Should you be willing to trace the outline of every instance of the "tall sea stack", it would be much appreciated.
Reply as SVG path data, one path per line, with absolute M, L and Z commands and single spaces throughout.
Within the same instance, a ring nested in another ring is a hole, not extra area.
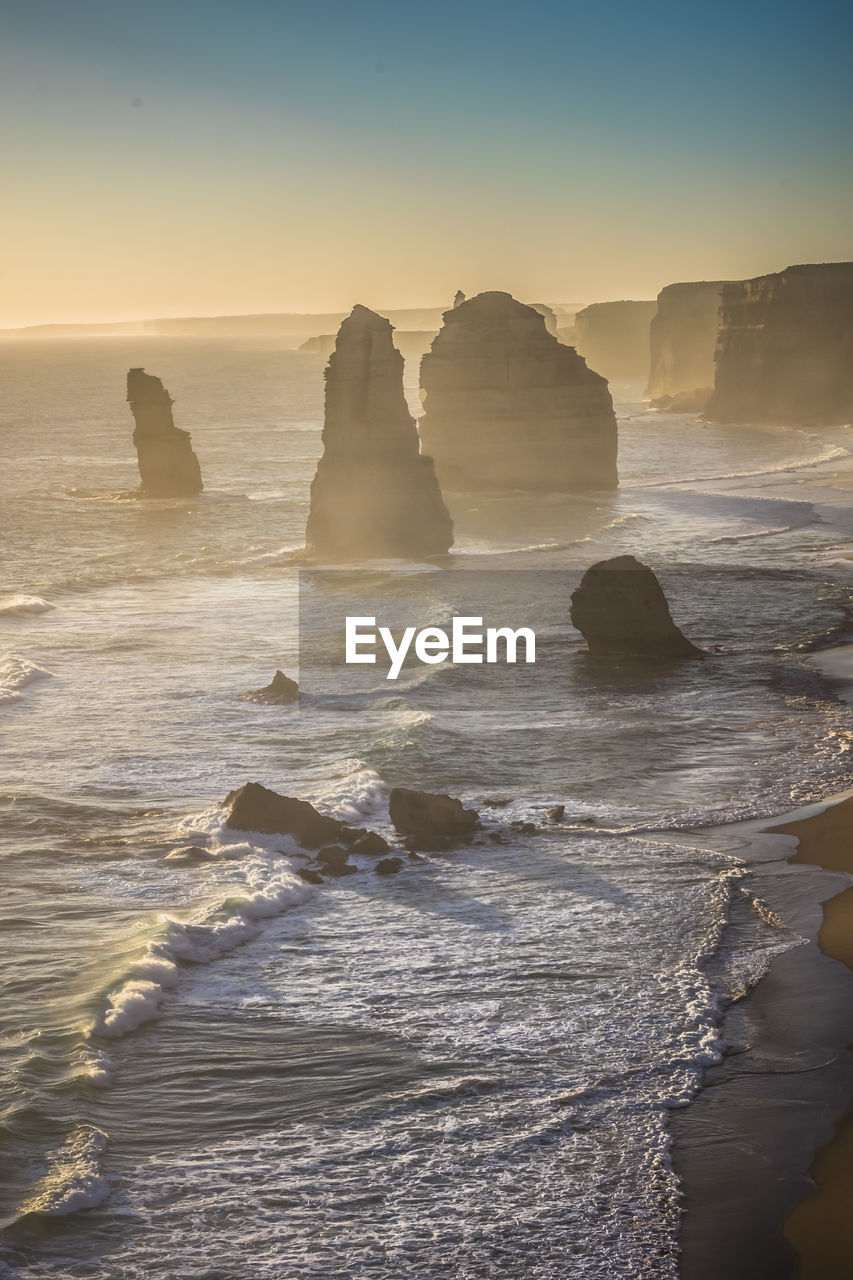
M 658 294 L 656 313 L 650 322 L 650 369 L 647 393 L 652 399 L 675 396 L 683 392 L 690 392 L 714 386 L 714 358 L 717 336 L 722 289 L 728 282 L 720 281 L 671 284 Z
M 826 425 L 853 422 L 853 262 L 792 266 L 780 272 L 728 285 L 723 289 L 714 392 L 705 416 L 722 422 L 774 422 L 797 425 Z
M 575 318 L 576 349 L 592 369 L 609 379 L 622 378 L 648 378 L 650 363 L 650 323 L 658 308 L 655 301 L 627 301 L 593 303 L 577 312 Z
M 143 368 L 130 368 L 127 377 L 127 397 L 135 422 L 133 440 L 136 448 L 141 479 L 140 493 L 153 497 L 186 497 L 201 493 L 203 486 L 198 460 L 191 446 L 190 433 L 174 426 L 172 411 L 173 401 L 158 377 L 146 374 Z
M 617 425 L 606 380 L 591 370 L 573 348 L 565 346 L 547 330 L 544 315 L 503 292 L 485 292 L 445 312 L 443 326 L 421 364 L 421 385 L 426 411 L 419 425 L 424 447 L 434 458 L 442 487 L 454 490 L 496 490 L 569 491 L 617 487 Z
M 403 390 L 403 357 L 393 344 L 391 322 L 358 304 L 342 323 L 326 371 L 324 449 L 311 488 L 311 502 L 306 533 L 307 550 L 315 554 L 337 557 L 426 558 L 446 553 L 453 542 L 453 525 L 439 490 L 432 459 L 421 455 L 416 426 L 407 406 Z

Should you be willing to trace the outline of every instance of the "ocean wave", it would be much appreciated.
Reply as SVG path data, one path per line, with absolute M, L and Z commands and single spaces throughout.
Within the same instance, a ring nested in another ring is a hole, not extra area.
M 101 1161 L 108 1144 L 107 1134 L 93 1126 L 81 1125 L 73 1130 L 62 1145 L 47 1154 L 48 1170 L 18 1211 L 22 1215 L 66 1216 L 82 1209 L 91 1208 L 103 1203 L 109 1197 L 109 1185 L 101 1174 Z
M 51 610 L 56 607 L 41 597 L 24 594 L 18 594 L 0 599 L 0 616 L 28 615 L 43 613 Z
M 17 701 L 21 696 L 21 691 L 28 686 L 41 680 L 52 677 L 53 673 L 25 659 L 14 656 L 10 656 L 0 662 L 0 704 Z
M 743 471 L 736 471 L 704 475 L 680 477 L 669 481 L 646 481 L 635 484 L 623 485 L 623 488 L 631 490 L 644 489 L 657 489 L 696 483 L 755 478 L 772 475 L 791 473 L 828 462 L 851 457 L 850 451 L 844 447 L 828 445 L 818 453 L 805 458 L 785 461 L 776 465 Z

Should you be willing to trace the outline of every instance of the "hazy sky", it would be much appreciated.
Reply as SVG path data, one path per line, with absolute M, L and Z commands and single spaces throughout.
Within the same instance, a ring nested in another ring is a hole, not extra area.
M 635 0 L 402 1 L 298 0 L 0 0 L 3 198 L 0 204 L 0 325 L 267 310 L 338 310 L 358 301 L 377 307 L 446 303 L 457 289 L 505 288 L 527 299 L 570 302 L 653 296 L 668 281 L 755 275 L 793 262 L 853 259 L 853 4 L 785 0 L 660 3 Z

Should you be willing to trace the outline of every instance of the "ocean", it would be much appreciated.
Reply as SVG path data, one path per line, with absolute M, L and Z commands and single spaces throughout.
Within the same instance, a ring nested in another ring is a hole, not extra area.
M 446 665 L 277 708 L 245 699 L 280 669 L 299 675 L 299 553 L 321 436 L 324 361 L 259 340 L 118 338 L 0 344 L 3 396 L 0 414 L 0 700 L 3 903 L 1 1277 L 207 1280 L 676 1279 L 681 1198 L 672 1158 L 670 1115 L 697 1095 L 704 1068 L 720 1060 L 722 1013 L 758 982 L 771 958 L 803 942 L 751 889 L 753 871 L 736 849 L 684 833 L 791 810 L 852 785 L 853 708 L 811 653 L 846 632 L 853 564 L 852 429 L 725 428 L 648 410 L 639 384 L 612 384 L 620 427 L 620 489 L 612 494 L 448 494 L 457 543 L 445 566 L 390 567 L 401 592 L 436 609 L 473 581 L 552 583 L 538 591 L 544 639 L 534 693 L 504 668 L 473 696 L 466 672 Z M 359 875 L 314 887 L 301 880 L 296 846 L 224 827 L 223 797 L 251 779 L 392 838 L 386 801 L 394 784 L 452 793 L 480 810 L 484 828 L 473 843 L 380 878 L 363 858 Z M 601 670 L 564 620 L 569 586 L 595 560 L 629 551 L 656 569 L 680 626 L 709 656 L 676 668 Z M 123 378 L 136 365 L 162 377 L 201 462 L 206 492 L 194 501 L 134 500 L 138 480 Z M 417 363 L 407 362 L 407 390 L 418 413 Z M 737 903 L 736 943 L 719 944 Z

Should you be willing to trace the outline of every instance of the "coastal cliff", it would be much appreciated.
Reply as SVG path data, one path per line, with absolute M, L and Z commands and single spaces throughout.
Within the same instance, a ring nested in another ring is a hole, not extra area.
M 202 491 L 203 486 L 199 464 L 191 445 L 190 433 L 175 426 L 172 413 L 172 400 L 159 378 L 145 373 L 144 368 L 130 368 L 127 377 L 127 397 L 135 422 L 133 440 L 136 448 L 141 481 L 140 494 L 153 497 L 177 497 L 194 496 Z
M 434 458 L 442 487 L 458 490 L 501 490 L 568 491 L 617 487 L 617 425 L 606 380 L 588 367 L 574 349 L 564 345 L 547 329 L 544 315 L 503 292 L 485 292 L 458 305 L 444 314 L 444 324 L 421 364 L 421 386 L 426 412 L 419 425 L 424 447 Z
M 723 289 L 714 392 L 706 411 L 707 418 L 725 422 L 776 422 L 797 425 L 825 425 L 849 422 L 853 416 L 853 262 L 792 266 L 783 271 L 728 285 Z
M 712 387 L 714 383 L 714 361 L 722 288 L 730 282 L 719 281 L 675 283 L 665 287 L 658 296 L 656 313 L 650 322 L 650 368 L 647 395 L 653 399 Z
M 628 300 L 592 304 L 577 312 L 575 319 L 575 340 L 578 353 L 587 361 L 589 367 L 609 379 L 619 378 L 648 377 L 650 361 L 650 323 L 657 310 L 657 301 L 634 301 Z
M 340 327 L 326 373 L 325 414 L 323 436 L 324 451 L 311 487 L 311 502 L 306 533 L 307 548 L 312 553 L 347 558 L 355 556 L 419 558 L 445 554 L 453 542 L 453 527 L 438 486 L 432 460 L 420 454 L 417 430 L 403 393 L 403 357 L 393 344 L 391 322 L 358 304 Z

